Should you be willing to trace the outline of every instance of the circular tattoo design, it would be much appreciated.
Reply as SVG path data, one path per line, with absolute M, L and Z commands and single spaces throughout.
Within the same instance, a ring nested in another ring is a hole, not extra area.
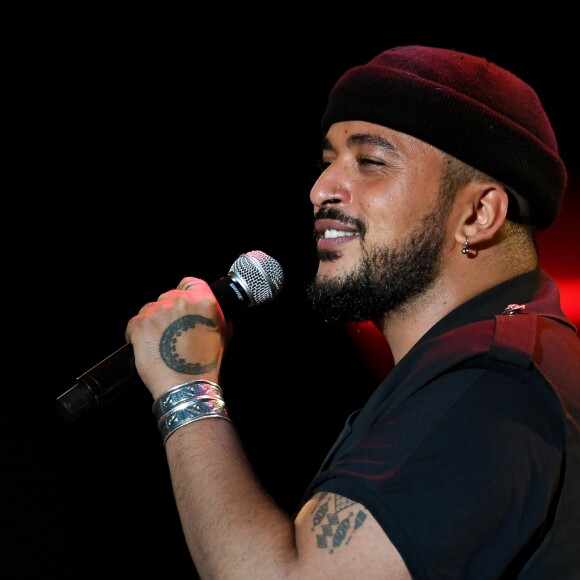
M 217 357 L 211 362 L 205 365 L 195 362 L 188 362 L 177 352 L 177 343 L 179 338 L 183 333 L 195 328 L 198 324 L 214 328 L 218 327 L 209 319 L 205 317 L 197 315 L 186 315 L 170 324 L 161 337 L 160 346 L 160 356 L 170 369 L 186 374 L 199 374 L 211 371 L 217 366 Z

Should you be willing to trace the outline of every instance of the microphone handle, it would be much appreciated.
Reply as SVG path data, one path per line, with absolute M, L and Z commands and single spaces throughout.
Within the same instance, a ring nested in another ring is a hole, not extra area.
M 131 343 L 127 343 L 77 378 L 77 383 L 57 398 L 57 409 L 60 415 L 67 420 L 72 421 L 84 414 L 102 407 L 130 388 L 141 381 L 136 369 L 133 348 Z

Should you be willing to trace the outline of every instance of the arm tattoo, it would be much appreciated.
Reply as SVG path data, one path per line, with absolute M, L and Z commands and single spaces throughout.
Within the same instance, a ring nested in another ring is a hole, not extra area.
M 323 492 L 319 496 L 313 511 L 312 524 L 312 531 L 316 531 L 317 546 L 321 549 L 328 549 L 331 554 L 342 545 L 348 544 L 354 532 L 363 524 L 367 517 L 366 510 L 362 509 L 355 510 L 351 508 L 358 503 L 335 494 Z
M 218 327 L 211 320 L 205 317 L 197 315 L 186 315 L 170 324 L 164 332 L 161 338 L 159 347 L 160 355 L 167 366 L 173 370 L 181 373 L 194 375 L 211 371 L 217 366 L 217 358 L 204 366 L 198 362 L 187 362 L 179 353 L 177 347 L 177 343 L 180 336 L 185 332 L 194 328 L 198 325 L 204 325 L 214 329 Z

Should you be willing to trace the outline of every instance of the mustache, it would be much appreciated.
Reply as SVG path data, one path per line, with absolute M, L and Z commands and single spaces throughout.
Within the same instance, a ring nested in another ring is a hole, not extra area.
M 364 222 L 358 218 L 353 217 L 346 214 L 339 209 L 332 207 L 328 208 L 321 208 L 315 215 L 313 219 L 313 223 L 322 219 L 330 219 L 338 221 L 344 224 L 356 227 L 362 237 L 366 230 L 366 226 Z

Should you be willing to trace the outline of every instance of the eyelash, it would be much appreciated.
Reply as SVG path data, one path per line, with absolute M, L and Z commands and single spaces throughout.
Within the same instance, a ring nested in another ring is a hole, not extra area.
M 357 157 L 357 165 L 375 165 L 380 166 L 385 164 L 384 161 L 374 158 L 364 157 Z M 332 162 L 319 159 L 316 164 L 321 173 L 330 166 Z
M 322 173 L 330 164 L 330 162 L 328 162 L 324 161 L 320 159 L 316 161 L 316 165 L 320 172 Z

